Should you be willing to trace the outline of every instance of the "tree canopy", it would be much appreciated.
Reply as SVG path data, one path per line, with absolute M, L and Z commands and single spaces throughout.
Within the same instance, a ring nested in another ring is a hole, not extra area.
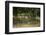
M 13 15 L 16 16 L 19 14 L 21 15 L 22 14 L 27 15 L 30 16 L 28 15 L 35 17 L 35 16 L 39 16 L 40 18 L 40 8 L 32 8 L 20 7 L 13 7 Z

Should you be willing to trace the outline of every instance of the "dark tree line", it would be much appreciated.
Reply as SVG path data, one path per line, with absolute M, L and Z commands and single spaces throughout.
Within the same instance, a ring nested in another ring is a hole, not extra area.
M 35 16 L 39 16 L 40 18 L 40 8 L 30 8 L 18 7 L 13 7 L 13 15 L 16 16 L 17 16 L 18 12 L 20 14 L 24 13 L 25 15 L 29 15 L 35 17 Z

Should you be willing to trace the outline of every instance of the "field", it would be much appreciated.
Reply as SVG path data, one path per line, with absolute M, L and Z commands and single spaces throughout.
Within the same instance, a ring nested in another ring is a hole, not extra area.
M 20 19 L 16 18 L 18 19 L 16 20 L 13 27 L 17 27 L 15 28 L 22 27 L 40 27 L 40 20 L 36 19 L 34 19 L 34 20 L 29 18 L 27 19 Z M 16 23 L 16 21 L 17 21 L 17 22 Z

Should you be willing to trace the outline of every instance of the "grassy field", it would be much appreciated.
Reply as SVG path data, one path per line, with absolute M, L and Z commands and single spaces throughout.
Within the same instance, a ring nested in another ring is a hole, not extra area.
M 19 23 L 13 24 L 15 25 L 12 27 L 16 28 L 14 27 L 18 28 L 21 27 L 19 28 L 26 27 L 40 27 L 40 20 L 35 20 L 25 23 Z

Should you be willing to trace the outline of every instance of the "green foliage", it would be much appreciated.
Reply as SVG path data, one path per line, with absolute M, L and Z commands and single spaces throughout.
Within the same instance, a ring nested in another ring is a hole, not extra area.
M 39 16 L 40 18 L 40 8 L 30 8 L 18 7 L 13 7 L 13 15 L 16 16 L 18 15 L 16 14 L 21 14 L 19 15 L 24 14 L 25 15 L 34 17 Z

